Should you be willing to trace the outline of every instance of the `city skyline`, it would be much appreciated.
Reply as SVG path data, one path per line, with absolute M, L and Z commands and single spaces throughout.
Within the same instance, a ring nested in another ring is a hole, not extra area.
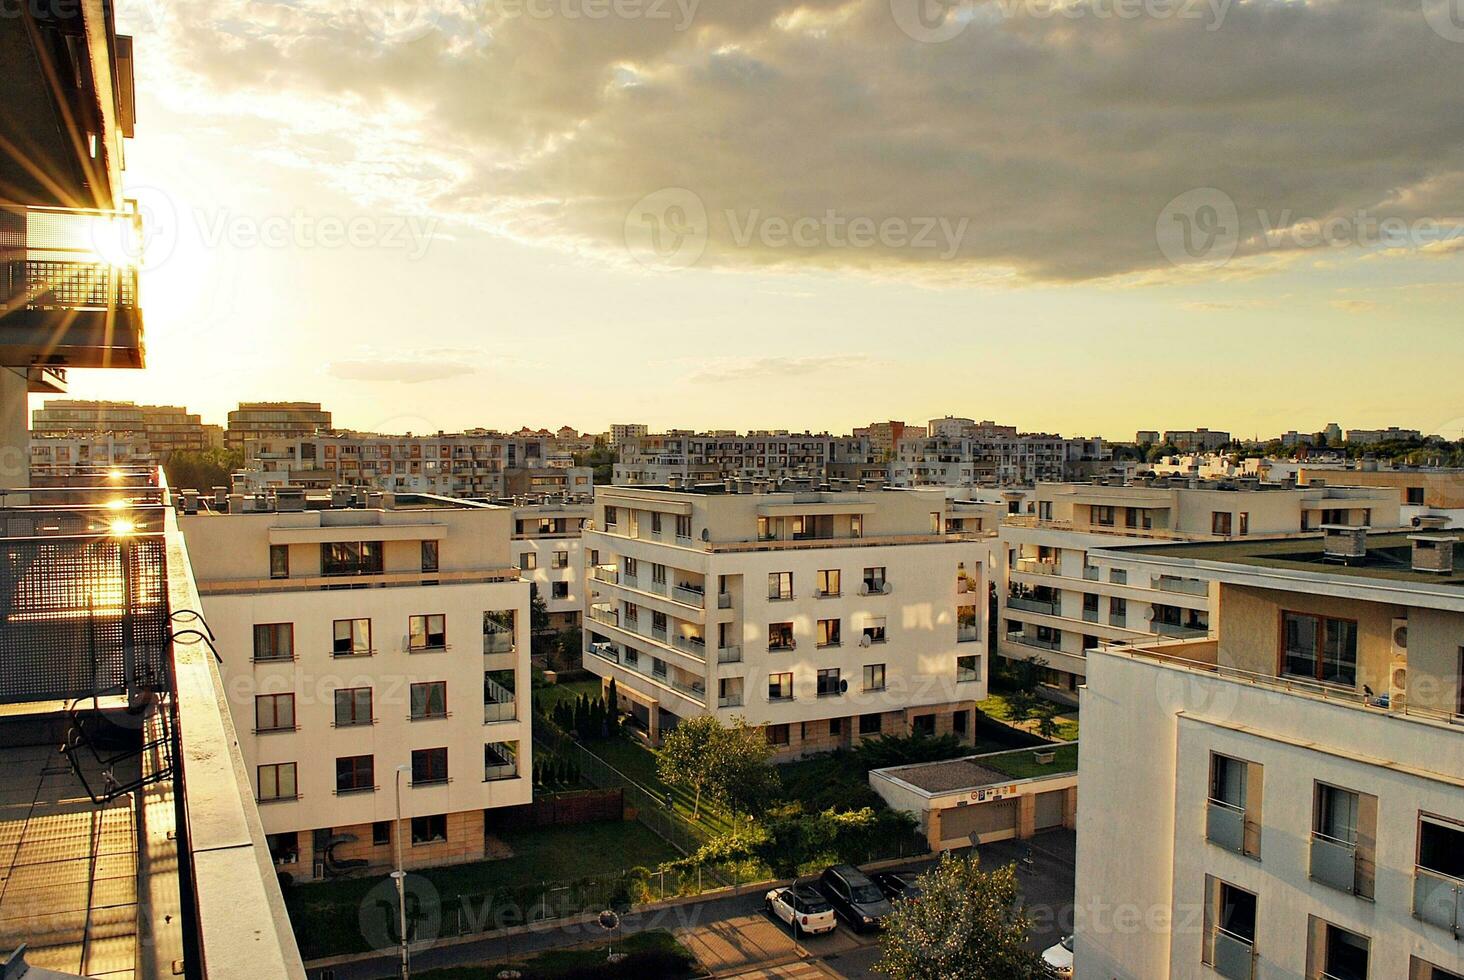
M 169 396 L 215 419 L 237 400 L 320 399 L 359 429 L 437 431 L 551 415 L 593 430 L 625 416 L 658 425 L 835 428 L 866 415 L 871 395 L 929 418 L 969 400 L 1036 430 L 1120 435 L 1177 418 L 1248 434 L 1287 430 L 1320 405 L 1360 426 L 1399 424 L 1457 437 L 1464 411 L 1444 388 L 1333 351 L 1373 349 L 1379 336 L 1406 338 L 1391 354 L 1447 375 L 1464 367 L 1464 340 L 1453 327 L 1459 291 L 1457 126 L 1426 135 L 1404 119 L 1451 119 L 1447 109 L 1396 114 L 1392 95 L 1451 91 L 1462 59 L 1420 14 L 1359 3 L 1223 5 L 1224 21 L 1041 18 L 1005 4 L 1002 19 L 966 21 L 950 40 L 907 36 L 888 2 L 808 3 L 781 17 L 770 4 L 690 4 L 691 23 L 508 15 L 505 4 L 443 3 L 204 7 L 156 0 L 118 6 L 119 27 L 137 37 L 140 137 L 128 150 L 127 188 L 152 223 L 146 266 L 149 369 L 83 376 L 91 396 L 147 399 L 161 377 L 176 379 Z M 1172 265 L 1165 228 L 1225 212 L 1236 206 L 1234 255 Z M 1372 151 L 1335 128 L 1341 117 L 1386 134 L 1421 153 L 1361 167 Z M 1260 66 L 1240 91 L 1230 65 L 1248 63 L 1259 36 L 1294 38 L 1290 67 Z M 980 88 L 945 85 L 954 68 L 1025 60 L 1017 87 L 986 71 Z M 1337 30 L 1372 38 L 1358 56 L 1379 63 L 1338 67 L 1324 40 Z M 1277 100 L 1287 127 L 1247 128 L 1252 98 Z M 691 251 L 648 251 L 651 232 L 675 233 L 686 218 Z M 1162 75 L 1185 86 L 1167 101 L 1137 96 Z M 1425 86 L 1387 69 L 1400 54 L 1435 79 Z M 931 127 L 901 126 L 899 101 L 918 100 Z M 1187 113 L 1184 92 L 1216 94 L 1213 113 Z M 754 121 L 771 101 L 790 109 L 767 134 Z M 877 222 L 871 246 L 850 245 L 858 221 Z M 517 63 L 533 63 L 545 84 L 514 83 Z M 1110 63 L 1066 54 L 1077 41 L 1103 50 Z M 1377 79 L 1369 86 L 1332 84 L 1339 71 Z M 1123 95 L 1104 79 L 1154 78 Z M 1085 99 L 1056 99 L 1079 80 Z

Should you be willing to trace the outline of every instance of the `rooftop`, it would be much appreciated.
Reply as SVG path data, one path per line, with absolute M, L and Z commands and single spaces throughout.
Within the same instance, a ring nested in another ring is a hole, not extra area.
M 929 795 L 938 795 L 979 789 L 983 787 L 1020 780 L 1072 774 L 1078 770 L 1078 742 L 1069 742 L 972 756 L 930 763 L 922 763 L 876 770 L 871 773 L 902 782 Z M 1051 751 L 1054 755 L 1052 762 L 1038 762 L 1038 755 Z

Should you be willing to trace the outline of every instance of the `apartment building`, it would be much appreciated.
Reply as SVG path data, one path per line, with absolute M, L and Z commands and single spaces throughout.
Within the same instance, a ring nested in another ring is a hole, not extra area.
M 1211 430 L 1202 427 L 1192 430 L 1166 430 L 1163 434 L 1163 441 L 1179 450 L 1198 452 L 1217 450 L 1232 442 L 1231 434 L 1225 431 Z
M 892 486 L 996 486 L 1065 479 L 1074 463 L 1101 458 L 1105 452 L 1101 440 L 1064 438 L 1053 434 L 1016 434 L 1013 429 L 988 422 L 966 425 L 967 419 L 933 420 L 931 435 L 903 438 L 889 469 Z
M 612 447 L 620 447 L 627 443 L 636 441 L 645 438 L 649 433 L 648 425 L 642 424 L 625 424 L 611 424 L 609 432 L 609 442 Z
M 586 574 L 582 535 L 593 514 L 593 494 L 545 496 L 533 499 L 507 499 L 499 502 L 512 508 L 513 528 L 512 557 L 523 578 L 531 583 L 546 603 L 550 629 L 557 631 L 580 626 L 585 605 Z
M 727 478 L 776 480 L 793 477 L 829 478 L 838 466 L 878 464 L 882 459 L 865 436 L 833 436 L 827 433 L 751 432 L 743 436 L 736 433 L 695 433 L 676 431 L 646 435 L 621 443 L 613 474 L 614 485 L 666 485 L 673 477 L 685 483 L 716 482 Z
M 332 414 L 316 402 L 255 402 L 239 404 L 237 409 L 229 412 L 224 437 L 226 448 L 249 452 L 251 444 L 265 440 L 280 440 L 301 439 L 332 430 Z
M 1215 593 L 1216 634 L 1208 638 L 1135 641 L 1101 648 L 1090 657 L 1084 693 L 1076 872 L 1076 976 L 1125 978 L 1180 977 L 1455 980 L 1464 974 L 1464 689 L 1460 687 L 1464 648 L 1464 551 L 1459 534 L 1429 529 L 1416 533 L 1334 533 L 1302 539 L 1163 544 L 1094 553 L 1093 559 L 1141 566 L 1146 576 L 1206 581 Z
M 585 666 L 608 682 L 613 677 L 623 704 L 653 741 L 683 718 L 709 714 L 727 723 L 739 716 L 764 729 L 780 758 L 850 746 L 880 734 L 952 733 L 966 741 L 974 735 L 974 705 L 986 692 L 984 533 L 968 530 L 939 491 L 830 491 L 809 480 L 750 486 L 731 482 L 691 487 L 601 487 L 596 490 L 594 524 L 583 537 L 591 572 L 585 630 Z
M 872 422 L 867 426 L 854 429 L 853 436 L 867 438 L 872 451 L 878 460 L 884 460 L 893 456 L 896 446 L 904 436 L 907 426 L 906 422 L 895 420 Z
M 1373 445 L 1385 442 L 1398 441 L 1416 441 L 1422 438 L 1421 430 L 1403 429 L 1393 426 L 1380 429 L 1348 429 L 1345 433 L 1345 440 L 1349 443 L 1360 445 Z
M 1435 467 L 1380 467 L 1375 460 L 1365 460 L 1360 465 L 1343 467 L 1302 465 L 1297 472 L 1298 481 L 1304 483 L 1317 479 L 1340 485 L 1386 488 L 1396 492 L 1400 503 L 1412 516 L 1431 510 L 1464 510 L 1464 469 Z
M 531 801 L 529 591 L 511 557 L 511 509 L 424 496 L 334 493 L 321 499 L 297 490 L 257 496 L 231 495 L 226 514 L 200 509 L 186 490 L 180 523 L 192 554 L 205 616 L 218 642 L 229 703 L 275 865 L 297 878 L 317 878 L 392 862 L 394 837 L 400 834 L 405 863 L 416 867 L 482 859 L 496 809 Z
M 1300 488 L 1246 479 L 1231 481 L 1174 480 L 1159 478 L 1137 482 L 1097 481 L 1091 484 L 1039 484 L 1030 502 L 1031 513 L 1009 516 L 1000 529 L 1001 551 L 1006 558 L 999 573 L 997 655 L 1014 660 L 1044 659 L 1047 681 L 1056 693 L 1074 695 L 1086 675 L 1086 654 L 1104 643 L 1152 636 L 1189 637 L 1209 634 L 1212 592 L 1206 582 L 1182 577 L 1148 575 L 1146 568 L 1116 563 L 1101 569 L 1089 560 L 1089 552 L 1124 539 L 1205 540 L 1292 535 L 1334 524 L 1397 528 L 1401 524 L 1396 496 L 1381 490 L 1319 486 Z
M 75 459 L 84 446 L 116 446 L 116 452 L 153 462 L 163 462 L 175 451 L 202 451 L 222 442 L 221 430 L 216 426 L 204 424 L 199 415 L 178 406 L 141 405 L 128 401 L 63 400 L 51 399 L 32 412 L 31 438 L 63 441 L 42 447 L 39 455 L 44 463 L 59 462 L 68 457 Z
M 30 444 L 30 469 L 33 476 L 38 478 L 75 472 L 81 470 L 154 465 L 157 461 L 146 438 L 120 438 L 108 435 L 48 435 L 32 437 Z

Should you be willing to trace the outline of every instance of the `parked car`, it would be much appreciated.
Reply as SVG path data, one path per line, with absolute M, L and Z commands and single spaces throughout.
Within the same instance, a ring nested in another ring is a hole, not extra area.
M 1059 978 L 1071 978 L 1073 974 L 1074 955 L 1073 950 L 1073 937 L 1069 935 L 1061 938 L 1059 942 L 1043 952 L 1043 960 L 1055 973 Z
M 907 874 L 898 874 L 891 872 L 878 872 L 871 876 L 874 882 L 881 891 L 892 903 L 897 900 L 918 900 L 923 890 L 916 882 L 916 876 Z
M 795 938 L 804 934 L 815 935 L 833 931 L 837 925 L 835 914 L 831 905 L 811 883 L 802 883 L 795 881 L 791 886 L 772 889 L 765 895 L 765 906 L 770 913 L 790 926 Z
M 860 870 L 850 865 L 837 865 L 824 870 L 819 880 L 819 889 L 832 905 L 837 913 L 845 919 L 856 932 L 878 929 L 892 908 L 888 900 L 878 887 Z

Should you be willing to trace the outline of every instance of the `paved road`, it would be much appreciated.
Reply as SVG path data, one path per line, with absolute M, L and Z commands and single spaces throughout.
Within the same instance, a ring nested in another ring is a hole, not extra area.
M 648 912 L 626 914 L 621 934 L 664 928 L 676 933 L 719 976 L 782 976 L 795 977 L 842 976 L 854 979 L 879 977 L 872 969 L 879 956 L 877 936 L 857 936 L 842 923 L 835 933 L 794 942 L 783 925 L 768 918 L 763 911 L 763 894 L 758 891 Z M 1071 928 L 1074 887 L 1073 863 L 1074 834 L 1062 831 L 1043 834 L 1031 842 L 1036 866 L 1030 870 L 1019 867 L 1018 880 L 1034 922 L 1031 947 L 1044 950 Z M 518 936 L 494 938 L 418 951 L 412 957 L 414 970 L 502 961 L 549 949 L 603 941 L 606 935 L 596 924 L 581 925 L 552 924 Z M 389 954 L 372 960 L 333 968 L 333 973 L 311 970 L 312 980 L 389 980 L 396 975 L 396 960 Z M 1019 861 L 1026 852 L 1027 842 L 1010 841 L 982 846 L 982 861 L 988 867 Z M 900 866 L 899 871 L 919 871 L 931 865 L 930 858 Z

